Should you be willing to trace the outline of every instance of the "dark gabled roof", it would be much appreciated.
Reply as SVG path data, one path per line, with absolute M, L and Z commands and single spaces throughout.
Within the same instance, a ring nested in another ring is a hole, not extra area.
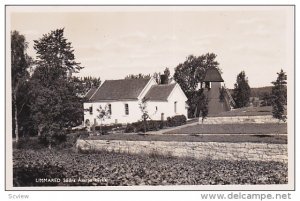
M 147 93 L 144 98 L 150 101 L 167 101 L 167 99 L 174 88 L 176 84 L 175 83 L 173 84 L 169 84 L 157 85 L 153 85 Z
M 213 67 L 209 68 L 206 71 L 205 77 L 204 77 L 203 81 L 206 82 L 206 81 L 211 82 L 224 82 L 224 80 L 222 78 L 220 73 L 217 68 Z
M 139 95 L 145 87 L 149 81 L 151 79 L 124 79 L 120 80 L 106 80 L 91 98 L 90 101 L 100 101 L 119 100 L 133 100 L 137 99 Z
M 98 88 L 92 88 L 86 93 L 85 97 L 88 101 L 89 100 L 93 94 L 94 94 L 97 89 Z

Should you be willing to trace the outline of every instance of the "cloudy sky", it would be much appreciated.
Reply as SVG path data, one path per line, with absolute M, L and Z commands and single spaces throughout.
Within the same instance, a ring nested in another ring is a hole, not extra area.
M 198 56 L 210 52 L 217 54 L 217 59 L 223 72 L 222 76 L 228 88 L 233 88 L 238 73 L 244 70 L 249 79 L 250 87 L 256 87 L 270 85 L 270 82 L 276 79 L 276 74 L 282 67 L 290 76 L 293 68 L 293 7 L 232 7 L 228 6 L 223 7 L 145 7 L 32 7 L 8 7 L 8 31 L 17 30 L 24 35 L 29 43 L 29 55 L 36 56 L 33 47 L 33 40 L 41 38 L 43 34 L 58 28 L 65 28 L 65 36 L 72 44 L 75 50 L 76 60 L 86 67 L 76 76 L 94 76 L 99 77 L 103 80 L 108 79 L 122 79 L 128 74 L 163 72 L 165 67 L 169 67 L 172 73 L 178 64 L 184 62 L 187 56 L 191 54 Z

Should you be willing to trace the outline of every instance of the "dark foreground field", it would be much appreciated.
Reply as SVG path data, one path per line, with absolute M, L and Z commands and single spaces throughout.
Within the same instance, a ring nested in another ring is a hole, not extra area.
M 76 153 L 68 149 L 60 150 L 50 150 L 46 149 L 36 150 L 21 150 L 15 149 L 13 155 L 13 186 L 84 186 L 88 185 L 111 186 L 144 185 L 211 185 L 242 184 L 286 184 L 288 181 L 287 177 L 288 173 L 287 164 L 276 162 L 232 161 L 204 159 L 206 160 L 197 160 L 189 158 L 177 158 L 165 157 L 154 155 L 133 155 L 103 152 L 86 154 L 82 153 Z M 48 179 L 49 182 L 44 182 L 40 179 Z

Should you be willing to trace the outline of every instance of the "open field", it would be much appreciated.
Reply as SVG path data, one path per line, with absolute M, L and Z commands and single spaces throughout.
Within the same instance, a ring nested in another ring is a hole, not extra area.
M 138 185 L 206 185 L 247 184 L 286 184 L 288 181 L 287 176 L 288 172 L 287 168 L 287 164 L 278 162 L 233 161 L 204 159 L 205 160 L 198 160 L 187 158 L 181 158 L 163 157 L 155 155 L 134 155 L 104 152 L 84 154 L 82 153 L 75 153 L 70 150 L 53 150 L 43 149 L 38 151 L 28 150 L 14 150 L 13 157 L 13 182 L 14 186 L 53 186 L 57 185 L 62 186 L 86 185 L 113 186 Z M 36 182 L 37 178 L 59 178 L 60 182 Z
M 259 143 L 280 144 L 287 144 L 287 135 L 224 135 L 220 134 L 204 135 L 192 135 L 194 134 L 188 135 L 169 135 L 165 134 L 161 135 L 143 134 L 109 134 L 111 135 L 92 136 L 87 139 L 96 140 L 116 140 L 139 141 L 168 141 L 191 142 L 214 142 L 243 143 L 247 142 L 252 143 Z
M 264 124 L 254 124 L 249 123 L 245 124 L 200 124 L 186 127 L 170 131 L 164 133 L 166 134 L 286 134 L 287 132 L 287 124 L 266 123 Z

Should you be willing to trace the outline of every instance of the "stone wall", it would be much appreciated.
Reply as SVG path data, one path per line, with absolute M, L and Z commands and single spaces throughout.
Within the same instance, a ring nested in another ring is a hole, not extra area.
M 137 154 L 141 153 L 148 154 L 156 154 L 168 156 L 187 157 L 192 157 L 198 159 L 208 158 L 215 159 L 238 160 L 272 161 L 277 161 L 287 163 L 288 159 L 287 148 L 287 144 L 274 144 L 252 143 L 229 143 L 207 142 L 182 142 L 148 141 L 132 141 L 110 140 L 87 140 L 79 139 L 76 145 L 77 149 L 86 150 L 103 150 L 124 153 Z

